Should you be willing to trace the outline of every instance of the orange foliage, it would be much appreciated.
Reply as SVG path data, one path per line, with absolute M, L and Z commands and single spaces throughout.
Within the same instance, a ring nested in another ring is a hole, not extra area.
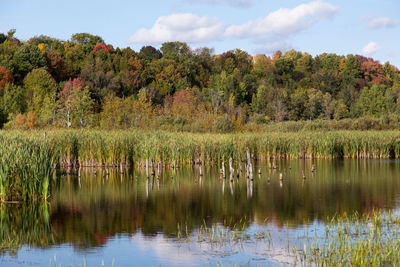
M 113 47 L 111 45 L 107 45 L 103 43 L 98 43 L 94 46 L 93 51 L 96 53 L 100 51 L 104 51 L 108 53 L 114 52 L 113 51 Z
M 3 90 L 6 84 L 8 83 L 12 83 L 13 81 L 13 77 L 11 73 L 5 67 L 1 66 L 0 67 L 0 90 Z
M 126 83 L 128 83 L 134 85 L 135 87 L 139 87 L 143 85 L 144 81 L 141 77 L 141 75 L 143 71 L 143 65 L 140 59 L 130 57 L 127 63 L 128 67 L 125 74 L 126 74 Z
M 179 115 L 189 120 L 190 119 L 194 116 L 195 116 L 198 111 L 197 108 L 196 97 L 191 90 L 182 90 L 178 92 L 176 92 L 173 96 L 173 102 L 171 107 L 171 111 L 176 115 Z
M 279 50 L 277 51 L 273 54 L 272 59 L 274 62 L 279 59 L 281 58 L 282 54 L 283 53 Z
M 31 129 L 35 128 L 39 126 L 39 123 L 37 118 L 35 114 L 36 113 L 30 112 L 27 113 L 25 121 L 25 128 L 30 129 Z
M 383 67 L 379 62 L 372 59 L 373 58 L 368 58 L 361 56 L 356 56 L 357 59 L 360 65 L 360 69 L 364 76 L 364 79 L 373 84 L 380 83 L 384 83 L 388 82 L 388 80 L 385 74 Z
M 259 71 L 266 72 L 273 72 L 274 68 L 273 69 L 273 64 L 271 58 L 261 54 L 258 54 L 253 57 L 253 65 L 254 69 Z
M 17 129 L 32 129 L 38 127 L 39 125 L 38 119 L 34 113 L 30 111 L 30 112 L 27 113 L 26 116 L 23 114 L 17 114 L 14 120 L 14 127 Z
M 16 128 L 24 128 L 25 126 L 25 116 L 22 114 L 17 114 L 14 120 L 15 129 Z

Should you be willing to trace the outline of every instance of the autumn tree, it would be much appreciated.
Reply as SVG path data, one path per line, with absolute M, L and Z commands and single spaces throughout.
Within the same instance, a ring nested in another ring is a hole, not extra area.
M 267 76 L 267 74 L 270 74 L 274 72 L 274 68 L 273 63 L 270 57 L 265 56 L 265 55 L 258 54 L 253 57 L 253 73 L 259 78 Z
M 199 108 L 199 102 L 198 97 L 196 92 L 190 89 L 186 89 L 175 93 L 173 96 L 173 102 L 171 108 L 172 113 L 175 117 L 179 116 L 186 119 L 186 121 L 190 122 L 191 121 L 202 112 L 201 108 Z
M 127 66 L 124 72 L 122 78 L 123 76 L 122 81 L 127 91 L 124 95 L 132 95 L 137 92 L 141 88 L 145 85 L 146 79 L 144 71 L 144 66 L 142 62 L 139 58 L 130 57 L 127 62 Z
M 6 85 L 8 83 L 12 83 L 13 81 L 13 76 L 10 71 L 5 68 L 4 66 L 0 66 L 0 91 L 2 91 Z
M 90 97 L 90 93 L 88 89 L 83 86 L 83 82 L 76 78 L 74 80 L 70 80 L 66 82 L 62 90 L 58 93 L 57 112 L 59 120 L 61 120 L 65 126 L 70 127 L 73 125 L 79 126 L 81 128 L 85 126 L 93 106 L 93 102 Z
M 59 55 L 58 54 L 51 51 L 50 51 L 46 53 L 47 67 L 48 71 L 57 82 L 63 81 L 66 77 L 67 74 L 66 71 L 64 59 Z
M 382 65 L 377 61 L 373 60 L 372 58 L 368 58 L 361 56 L 357 56 L 357 59 L 360 65 L 360 71 L 361 71 L 363 75 L 365 80 L 369 83 L 373 84 L 380 83 L 387 83 L 388 81 L 387 77 L 385 76 L 385 72 Z

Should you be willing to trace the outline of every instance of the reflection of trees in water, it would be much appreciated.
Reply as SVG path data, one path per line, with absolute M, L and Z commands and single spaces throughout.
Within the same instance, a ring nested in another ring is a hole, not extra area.
M 7 251 L 14 255 L 22 245 L 27 245 L 35 247 L 45 247 L 54 244 L 55 242 L 49 216 L 49 207 L 46 203 L 38 204 L 25 204 L 1 204 L 0 209 L 0 253 Z
M 221 223 L 229 227 L 243 223 L 243 220 L 260 224 L 272 221 L 278 228 L 287 224 L 294 227 L 318 219 L 323 221 L 337 213 L 351 214 L 355 211 L 365 213 L 377 208 L 392 208 L 400 187 L 395 174 L 399 172 L 398 165 L 391 164 L 336 161 L 317 163 L 315 177 L 308 177 L 304 183 L 300 174 L 302 170 L 310 167 L 305 163 L 295 161 L 291 168 L 279 171 L 285 173 L 282 188 L 278 177 L 279 172 L 263 170 L 263 177 L 254 179 L 251 198 L 248 194 L 248 186 L 245 178 L 230 184 L 227 179 L 224 194 L 222 190 L 223 182 L 216 176 L 204 176 L 200 185 L 198 179 L 187 173 L 172 180 L 168 177 L 161 177 L 160 187 L 150 185 L 148 196 L 146 192 L 146 179 L 110 174 L 110 178 L 92 175 L 82 175 L 80 185 L 77 178 L 66 178 L 62 180 L 58 190 L 53 196 L 49 207 L 19 205 L 9 206 L 2 210 L 2 240 L 8 235 L 18 237 L 21 243 L 36 246 L 67 243 L 83 248 L 106 244 L 108 238 L 117 234 L 133 234 L 139 230 L 146 235 L 154 235 L 161 232 L 168 236 L 175 236 L 178 222 L 182 230 L 186 228 L 191 231 L 203 224 Z M 272 178 L 267 182 L 266 176 Z

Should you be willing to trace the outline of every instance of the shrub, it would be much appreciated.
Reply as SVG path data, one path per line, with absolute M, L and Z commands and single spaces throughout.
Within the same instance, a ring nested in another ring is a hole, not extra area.
M 227 116 L 223 116 L 216 119 L 214 122 L 213 130 L 216 132 L 221 133 L 226 133 L 233 132 L 234 128 L 234 125 L 231 119 Z

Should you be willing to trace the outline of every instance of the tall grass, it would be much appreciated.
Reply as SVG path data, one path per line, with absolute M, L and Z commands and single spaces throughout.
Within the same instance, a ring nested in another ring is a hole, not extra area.
M 390 212 L 386 213 L 379 211 L 375 211 L 370 214 L 366 214 L 362 216 L 355 214 L 351 216 L 342 216 L 332 219 L 330 223 L 325 226 L 325 235 L 319 235 L 315 234 L 315 238 L 304 240 L 302 248 L 293 247 L 293 253 L 295 257 L 295 264 L 299 262 L 303 265 L 328 266 L 399 266 L 400 262 L 400 241 L 399 237 L 400 216 Z
M 45 140 L 37 140 L 28 138 L 26 135 L 16 135 L 0 135 L 0 165 L 0 201 L 13 201 L 17 200 L 28 201 L 42 199 L 47 199 L 49 194 L 50 186 L 54 173 L 53 163 L 56 161 L 56 158 Z
M 22 157 L 25 161 L 20 163 L 27 164 L 25 156 L 8 156 L 12 150 L 20 154 L 35 155 L 35 164 L 41 160 L 50 162 L 49 167 L 54 162 L 63 167 L 103 166 L 132 165 L 150 158 L 168 163 L 180 162 L 182 165 L 197 162 L 212 164 L 228 161 L 229 157 L 233 157 L 236 162 L 244 159 L 247 146 L 249 147 L 254 157 L 259 160 L 275 158 L 400 158 L 400 132 L 394 131 L 332 131 L 285 133 L 272 132 L 260 133 L 226 134 L 205 134 L 135 131 L 103 131 L 55 130 L 47 133 L 46 140 L 43 136 L 43 132 L 10 132 L 6 131 L 0 132 L 0 141 L 4 144 L 1 150 L 2 160 L 6 162 L 8 166 L 16 166 Z M 17 141 L 30 149 L 21 149 L 16 143 Z M 34 165 L 35 172 L 40 171 L 39 166 Z

